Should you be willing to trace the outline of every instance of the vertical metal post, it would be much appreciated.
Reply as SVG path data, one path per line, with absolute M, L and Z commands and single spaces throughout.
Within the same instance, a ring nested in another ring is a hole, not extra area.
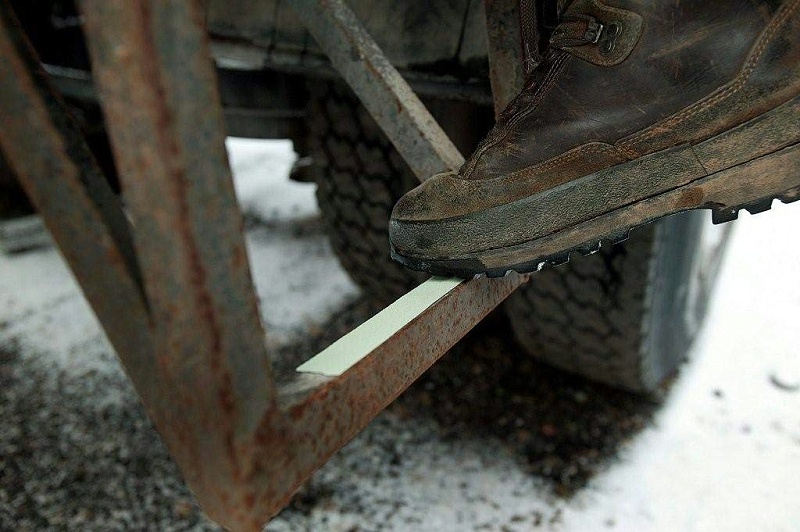
M 229 513 L 232 507 L 244 508 L 255 495 L 247 490 L 255 428 L 276 405 L 275 391 L 244 245 L 242 217 L 236 201 L 224 143 L 225 132 L 215 73 L 207 40 L 200 1 L 114 0 L 83 0 L 85 28 L 96 82 L 124 192 L 135 226 L 134 237 L 152 317 L 161 401 L 150 413 L 188 481 L 209 514 L 222 521 L 237 519 Z

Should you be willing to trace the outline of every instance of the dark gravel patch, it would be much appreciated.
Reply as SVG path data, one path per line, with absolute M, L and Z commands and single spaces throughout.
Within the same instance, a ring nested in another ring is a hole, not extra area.
M 205 520 L 135 395 L 132 387 L 123 374 L 88 373 L 76 379 L 46 367 L 29 357 L 17 356 L 13 342 L 0 347 L 0 418 L 4 427 L 0 434 L 0 530 L 202 530 L 219 529 Z M 109 398 L 108 389 L 118 392 Z

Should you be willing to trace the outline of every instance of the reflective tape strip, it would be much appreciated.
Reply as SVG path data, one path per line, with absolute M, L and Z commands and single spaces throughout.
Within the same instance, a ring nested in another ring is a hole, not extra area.
M 349 333 L 298 367 L 296 371 L 304 373 L 313 373 L 334 377 L 342 374 L 399 331 L 420 314 L 463 282 L 461 279 L 433 277 L 409 292 Z

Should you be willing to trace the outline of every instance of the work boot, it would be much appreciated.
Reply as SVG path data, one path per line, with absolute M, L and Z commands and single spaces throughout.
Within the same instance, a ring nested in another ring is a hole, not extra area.
M 622 240 L 630 229 L 671 213 L 698 208 L 712 208 L 715 224 L 734 219 L 741 207 L 753 213 L 768 209 L 774 197 L 790 203 L 800 196 L 800 0 L 775 1 L 757 0 L 638 0 L 573 0 L 561 13 L 540 64 L 532 71 L 521 94 L 508 105 L 489 134 L 459 171 L 435 175 L 405 196 L 395 206 L 389 226 L 393 258 L 412 268 L 438 274 L 501 276 L 510 270 L 525 272 L 564 261 L 570 251 L 593 252 L 602 242 Z

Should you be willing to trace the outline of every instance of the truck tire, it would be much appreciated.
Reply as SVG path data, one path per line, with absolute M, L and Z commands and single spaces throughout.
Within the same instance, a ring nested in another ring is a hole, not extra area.
M 409 270 L 392 261 L 389 256 L 388 223 L 394 202 L 418 182 L 414 175 L 363 107 L 346 86 L 335 82 L 320 81 L 309 83 L 308 147 L 316 169 L 314 179 L 317 183 L 317 199 L 332 247 L 341 264 L 353 280 L 371 300 L 379 304 L 386 305 L 424 280 L 426 275 Z
M 34 209 L 26 194 L 18 182 L 15 175 L 9 164 L 2 153 L 0 153 L 0 220 L 16 218 L 32 214 Z
M 529 284 L 516 291 L 503 306 L 519 344 L 530 355 L 549 364 L 617 388 L 638 392 L 653 392 L 676 371 L 684 357 L 706 310 L 703 304 L 715 276 L 717 261 L 699 266 L 701 229 L 710 223 L 702 213 L 692 211 L 635 230 L 625 243 L 603 247 L 596 255 L 573 257 L 569 263 L 536 273 Z M 424 274 L 403 268 L 389 259 L 388 222 L 393 204 L 418 181 L 347 86 L 334 82 L 316 82 L 309 84 L 309 147 L 316 166 L 317 198 L 334 251 L 343 267 L 369 298 L 385 306 L 426 278 Z
M 617 388 L 646 393 L 655 392 L 679 367 L 685 358 L 705 316 L 706 304 L 715 279 L 730 228 L 713 228 L 706 212 L 688 212 L 636 229 L 624 244 L 602 247 L 598 253 L 586 257 L 573 255 L 569 263 L 538 272 L 527 286 L 510 297 L 505 306 L 517 340 L 533 357 L 559 368 Z M 703 231 L 718 233 L 716 242 L 704 243 Z

